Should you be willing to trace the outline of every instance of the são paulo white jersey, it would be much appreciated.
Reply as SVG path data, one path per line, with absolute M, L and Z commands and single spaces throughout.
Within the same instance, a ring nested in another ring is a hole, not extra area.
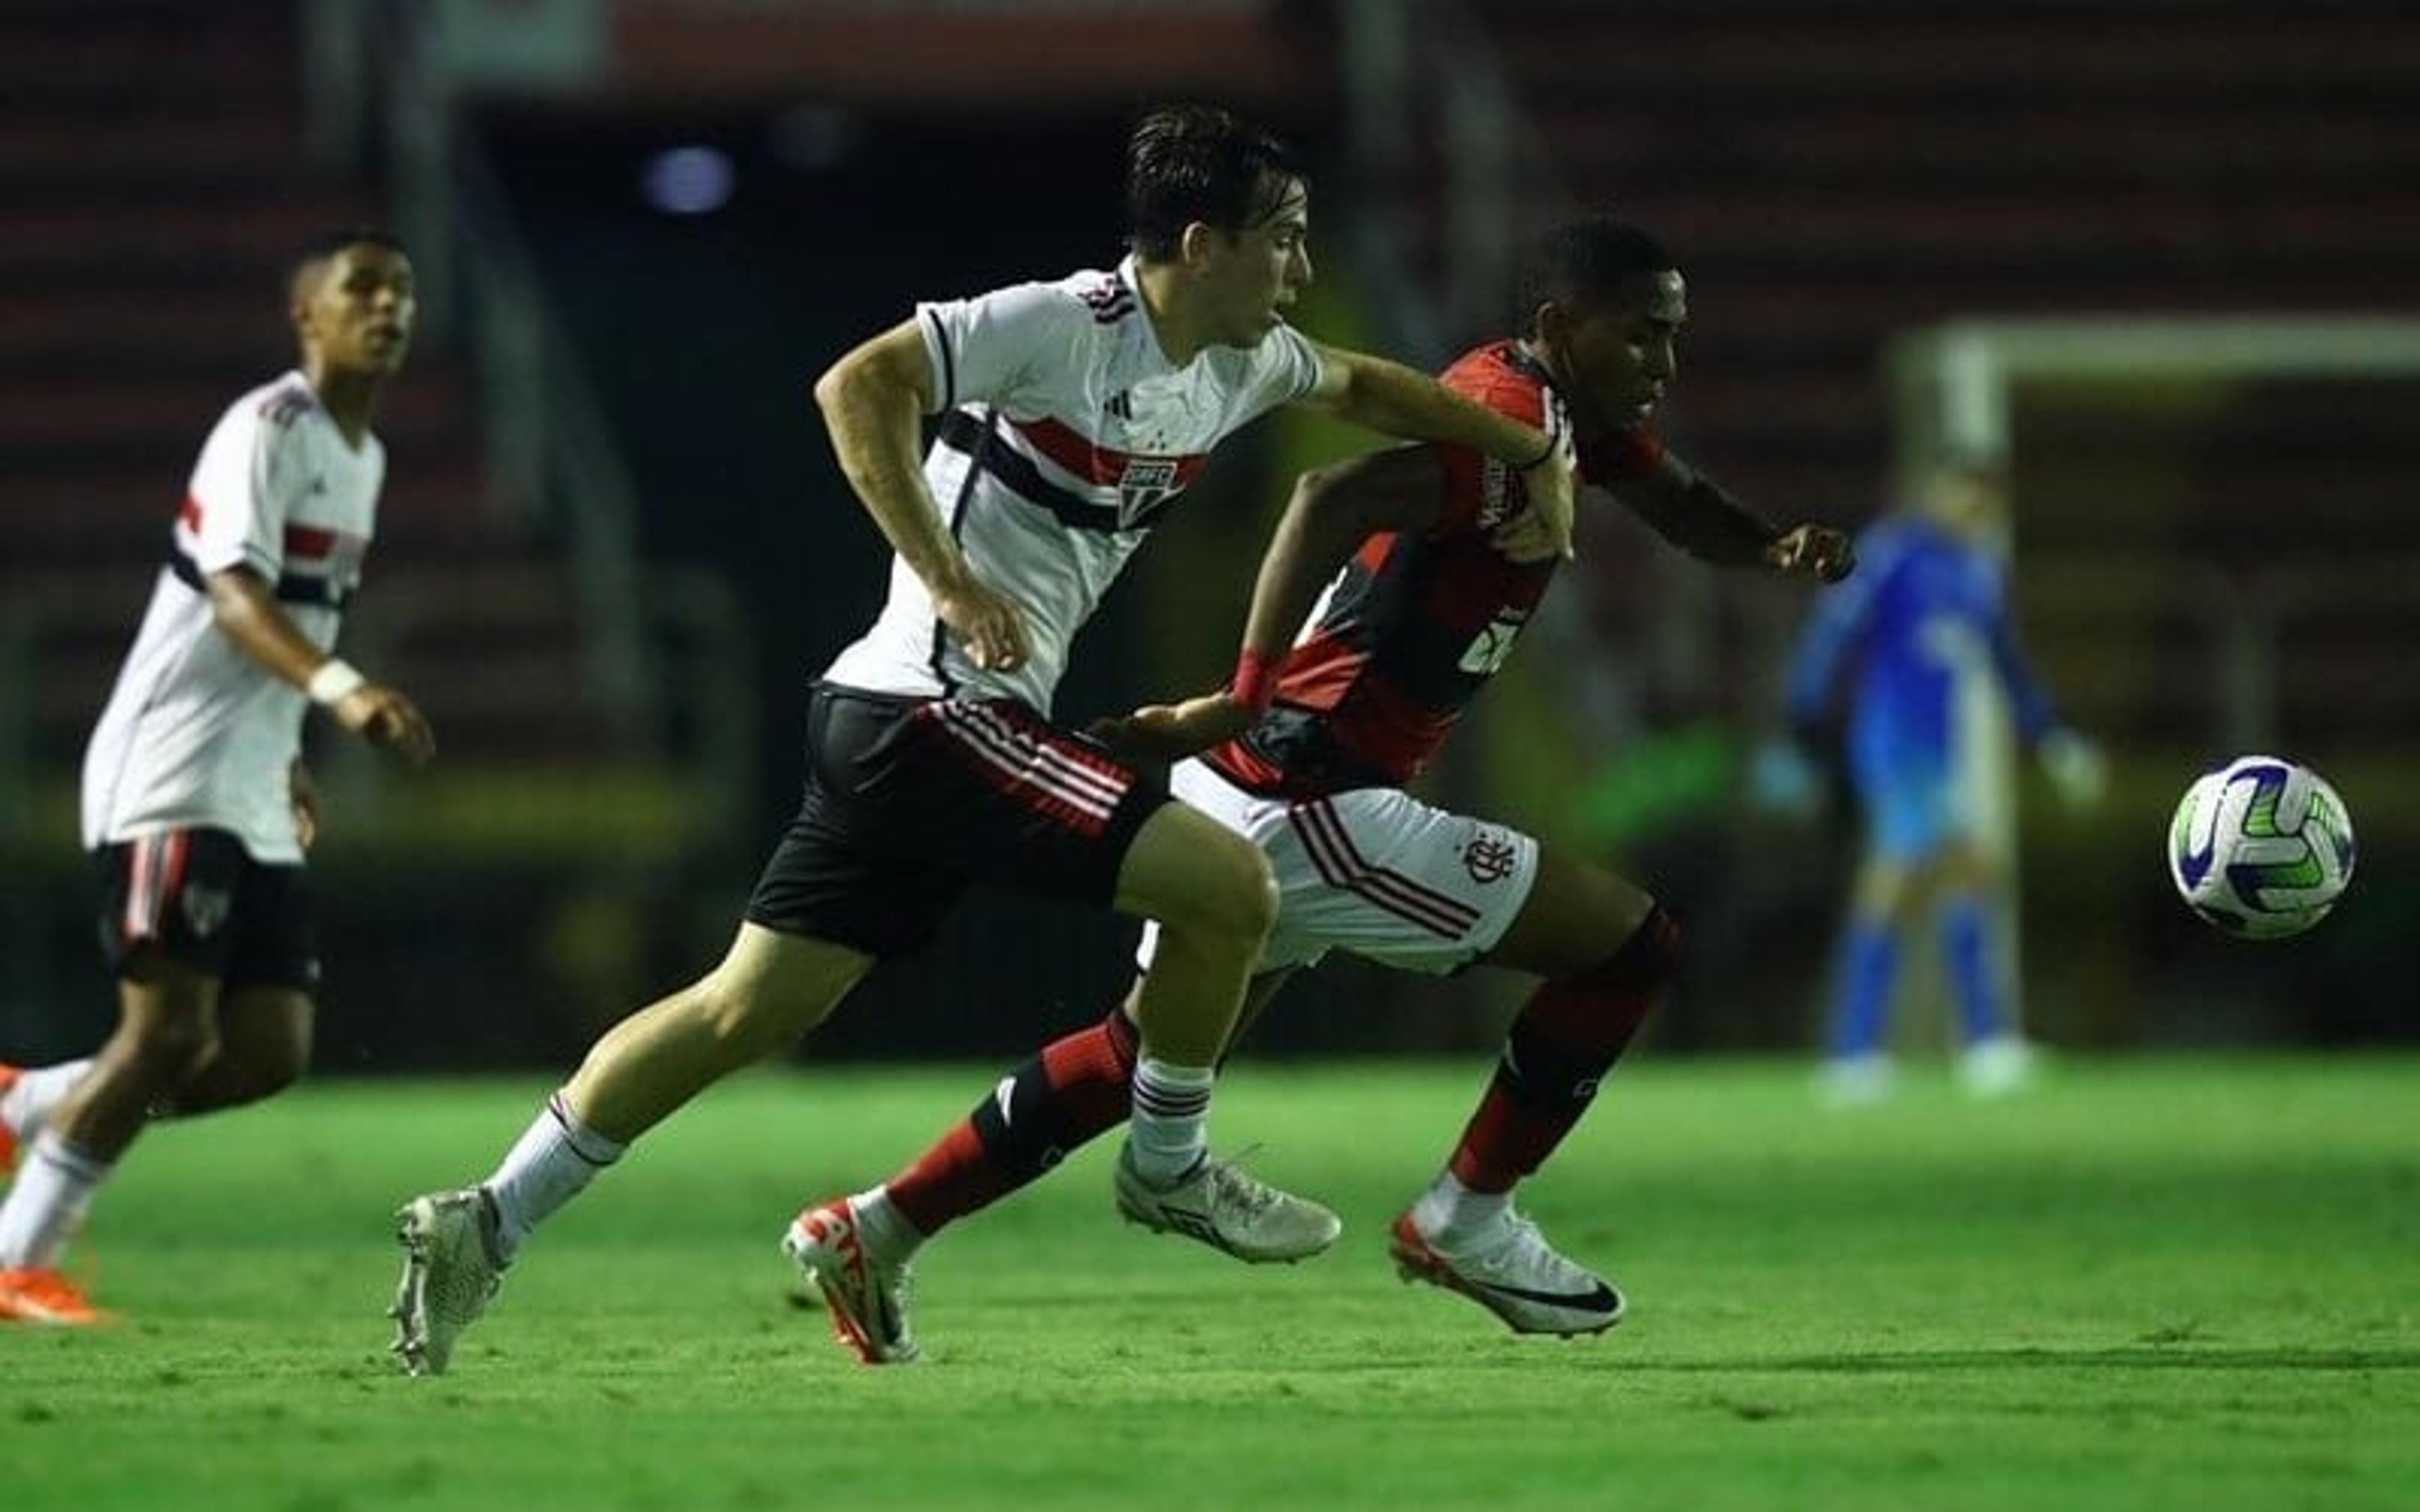
M 336 641 L 343 604 L 357 585 L 384 471 L 384 450 L 374 436 L 353 450 L 298 370 L 245 394 L 224 414 L 207 440 L 174 525 L 171 548 L 139 630 L 86 751 L 83 780 L 83 839 L 88 849 L 170 828 L 212 827 L 234 832 L 254 860 L 271 864 L 299 862 L 302 856 L 288 797 L 289 765 L 298 753 L 306 695 L 252 660 L 215 626 L 204 583 L 208 574 L 245 565 L 273 586 L 276 599 L 302 634 L 325 650 Z
M 974 573 L 1024 607 L 1032 654 L 1015 672 L 978 671 L 937 616 L 923 581 L 894 556 L 888 600 L 871 631 L 838 656 L 824 676 L 845 686 L 898 694 L 1014 697 L 1047 716 L 1074 636 L 1144 535 L 1197 475 L 1216 443 L 1268 409 L 1308 395 L 1319 382 L 1320 358 L 1306 338 L 1281 324 L 1254 348 L 1210 347 L 1181 370 L 1169 365 L 1139 295 L 1135 257 L 1112 271 L 1082 271 L 1056 283 L 1016 285 L 967 301 L 919 304 L 918 312 L 942 421 L 923 471 L 931 492 Z

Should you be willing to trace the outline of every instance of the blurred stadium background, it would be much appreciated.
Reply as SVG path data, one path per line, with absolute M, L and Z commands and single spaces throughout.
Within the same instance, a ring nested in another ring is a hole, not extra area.
M 424 332 L 384 416 L 392 481 L 349 647 L 430 713 L 442 760 L 410 778 L 325 741 L 323 1072 L 562 1067 L 599 1025 L 711 960 L 792 797 L 806 680 L 877 606 L 883 551 L 831 466 L 806 388 L 829 359 L 912 303 L 1113 259 L 1124 127 L 1152 99 L 1213 98 L 1279 123 L 1315 161 L 1313 334 L 1434 362 L 1507 323 L 1507 264 L 1526 233 L 1571 207 L 1606 208 L 1659 231 L 1690 273 L 1695 318 L 1668 424 L 1677 441 L 1767 512 L 1864 523 L 1915 447 L 1962 427 L 2010 450 L 2020 611 L 2048 683 L 2115 761 L 2110 801 L 2071 816 L 2014 785 L 2027 1020 L 2052 1044 L 2081 1048 L 2410 1041 L 2420 755 L 2420 14 L 2395 0 L 2021 0 L 1983 8 L 1910 0 L 323 0 L 282 7 L 193 0 L 0 0 L 0 1045 L 25 1061 L 87 1047 L 107 1023 L 74 827 L 74 764 L 148 585 L 178 488 L 220 407 L 288 363 L 279 269 L 315 228 L 387 221 L 412 242 L 425 285 Z M 1486 700 L 1435 792 L 1607 856 L 1666 895 L 1692 931 L 1686 985 L 1654 1029 L 1665 1050 L 1808 1045 L 1852 831 L 1761 815 L 1745 800 L 1745 754 L 1776 728 L 1776 679 L 1801 595 L 1702 571 L 1620 522 L 1597 521 L 1551 632 Z M 1227 666 L 1263 532 L 1290 471 L 1356 440 L 1280 424 L 1240 442 L 1112 598 L 1061 696 L 1076 718 L 1216 682 Z M 2281 948 L 2234 946 L 2170 897 L 2160 853 L 2168 807 L 2201 765 L 2252 748 L 2309 761 L 2345 793 L 2366 853 L 2350 897 L 2315 935 Z M 814 1041 L 817 1057 L 999 1054 L 1098 1009 L 1124 980 L 1127 929 L 1010 900 L 967 909 L 931 958 L 884 974 Z M 1260 1033 L 1271 1052 L 1483 1047 L 1508 1007 L 1478 978 L 1441 986 L 1337 964 Z

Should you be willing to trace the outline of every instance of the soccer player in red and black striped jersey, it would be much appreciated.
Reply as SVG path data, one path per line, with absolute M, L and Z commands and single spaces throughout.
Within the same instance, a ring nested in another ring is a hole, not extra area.
M 92 1060 L 22 1072 L 0 1066 L 0 1157 L 23 1136 L 26 1157 L 0 1212 L 0 1320 L 81 1324 L 100 1316 L 54 1264 L 63 1242 L 155 1109 L 196 1113 L 264 1098 L 296 1079 L 306 1065 L 318 964 L 302 872 L 317 807 L 298 749 L 309 703 L 325 705 L 343 727 L 417 764 L 431 754 L 430 732 L 412 702 L 331 655 L 373 532 L 385 456 L 370 424 L 385 388 L 405 360 L 416 308 L 411 266 L 400 243 L 383 231 L 344 231 L 318 239 L 297 259 L 288 289 L 302 365 L 237 399 L 213 427 L 193 471 L 147 611 L 85 754 L 83 836 L 102 874 L 101 937 L 119 991 L 118 1028 Z
M 1171 790 L 1262 849 L 1280 887 L 1280 908 L 1246 999 L 1249 1019 L 1293 972 L 1337 948 L 1407 969 L 1443 974 L 1481 962 L 1544 979 L 1512 1025 L 1497 1072 L 1442 1172 L 1393 1223 L 1389 1244 L 1404 1273 L 1466 1294 L 1523 1333 L 1592 1334 L 1619 1320 L 1623 1302 L 1610 1284 L 1557 1252 L 1512 1206 L 1512 1194 L 1575 1126 L 1677 962 L 1678 930 L 1652 897 L 1631 883 L 1497 824 L 1439 810 L 1404 793 L 1509 654 L 1560 563 L 1507 551 L 1504 533 L 1526 511 L 1518 474 L 1468 448 L 1435 443 L 1379 453 L 1303 479 L 1264 556 L 1236 673 L 1225 689 L 1175 705 L 1146 708 L 1100 731 L 1120 748 L 1175 760 Z M 1686 311 L 1683 277 L 1652 237 L 1619 221 L 1589 220 L 1559 227 L 1539 247 L 1527 293 L 1528 333 L 1477 348 L 1450 368 L 1446 386 L 1575 444 L 1580 481 L 1617 497 L 1677 546 L 1704 561 L 1836 581 L 1853 565 L 1847 537 L 1821 524 L 1775 529 L 1664 447 L 1651 421 L 1675 369 Z M 925 1238 L 1031 1180 L 1125 1116 L 1136 1038 L 1124 1008 L 1044 1049 L 900 1175 L 847 1202 Z M 1148 926 L 1141 957 L 1147 974 L 1159 944 Z

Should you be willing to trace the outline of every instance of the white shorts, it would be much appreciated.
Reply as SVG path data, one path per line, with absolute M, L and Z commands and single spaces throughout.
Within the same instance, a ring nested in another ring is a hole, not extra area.
M 1517 916 L 1536 880 L 1539 848 L 1533 838 L 1513 829 L 1435 809 L 1392 788 L 1358 789 L 1307 801 L 1260 797 L 1236 788 L 1198 760 L 1187 760 L 1171 770 L 1171 789 L 1178 798 L 1257 844 L 1268 858 L 1280 892 L 1280 914 L 1257 971 L 1312 964 L 1332 949 L 1341 949 L 1388 966 L 1440 975 L 1462 969 L 1496 945 Z M 1138 954 L 1139 964 L 1149 970 L 1158 926 L 1147 921 Z

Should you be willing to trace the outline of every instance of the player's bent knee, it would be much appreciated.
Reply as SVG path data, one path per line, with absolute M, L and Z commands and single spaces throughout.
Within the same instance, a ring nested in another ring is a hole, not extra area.
M 757 1059 L 793 1041 L 812 1022 L 799 1023 L 794 1005 L 783 1003 L 781 994 L 756 986 L 738 986 L 709 977 L 690 989 L 690 1011 L 729 1059 L 739 1061 Z
M 1245 876 L 1241 879 L 1237 924 L 1239 932 L 1258 943 L 1265 940 L 1277 922 L 1280 909 L 1281 896 L 1275 873 L 1264 853 L 1255 846 L 1249 848 L 1244 862 Z
M 252 1068 L 252 1075 L 246 1086 L 247 1100 L 262 1100 L 281 1093 L 302 1078 L 305 1068 L 298 1062 L 278 1062 Z
M 786 1048 L 820 1023 L 872 965 L 871 958 L 846 948 L 747 925 L 717 968 L 684 991 L 685 1007 L 737 1059 L 757 1057 Z
M 1600 963 L 1568 979 L 1572 984 L 1595 990 L 1631 995 L 1651 994 L 1677 973 L 1682 958 L 1682 932 L 1676 920 L 1658 903 L 1652 903 L 1644 918 L 1614 952 Z
M 254 1097 L 264 1098 L 280 1092 L 302 1079 L 309 1065 L 309 1044 L 307 1039 L 294 1038 L 282 1041 L 254 1054 L 246 1067 L 247 1082 Z
M 730 1063 L 742 1065 L 788 1049 L 824 1019 L 832 1004 L 829 997 L 776 977 L 736 981 L 710 976 L 690 989 L 691 1009 Z
M 1279 896 L 1275 877 L 1265 856 L 1248 841 L 1195 810 L 1171 803 L 1156 814 L 1131 850 L 1119 885 L 1119 906 L 1125 911 L 1147 915 L 1174 934 L 1233 943 L 1251 949 L 1264 940 L 1278 915 Z
M 1278 917 L 1280 898 L 1276 878 L 1264 854 L 1249 842 L 1229 834 L 1221 845 L 1206 848 L 1196 870 L 1201 883 L 1180 916 L 1163 921 L 1170 926 L 1244 942 L 1255 947 L 1265 940 Z
M 158 1086 L 181 1085 L 219 1054 L 220 1039 L 214 1025 L 199 1016 L 178 1014 L 151 1018 L 133 1027 L 128 1041 L 128 1055 L 147 1079 Z

